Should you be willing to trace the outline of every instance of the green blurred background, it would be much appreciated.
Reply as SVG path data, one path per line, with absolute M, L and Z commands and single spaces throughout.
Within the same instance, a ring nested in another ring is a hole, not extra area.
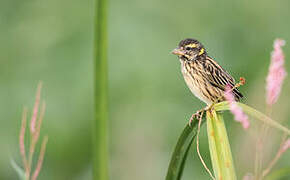
M 141 180 L 154 179 L 164 179 L 172 152 L 178 137 L 192 113 L 205 106 L 190 93 L 182 78 L 178 58 L 169 53 L 183 38 L 191 37 L 200 40 L 207 48 L 208 53 L 214 58 L 237 79 L 241 76 L 245 77 L 248 83 L 240 89 L 245 95 L 244 102 L 264 111 L 265 77 L 267 73 L 273 41 L 276 37 L 281 37 L 288 42 L 284 48 L 287 69 L 290 70 L 289 56 L 290 30 L 290 1 L 281 0 L 247 1 L 234 2 L 229 0 L 212 1 L 208 0 L 198 1 L 110 0 L 108 13 L 109 45 L 109 121 L 110 179 L 122 180 L 135 179 Z M 50 135 L 44 165 L 39 179 L 49 180 L 54 179 L 91 179 L 91 127 L 93 116 L 93 30 L 94 1 L 90 0 L 1 0 L 0 7 L 0 100 L 0 115 L 1 119 L 0 132 L 0 180 L 18 179 L 10 164 L 11 156 L 19 163 L 18 136 L 23 105 L 32 110 L 37 83 L 42 80 L 44 84 L 42 97 L 45 99 L 47 106 L 42 133 Z M 259 125 L 252 121 L 250 130 L 244 131 L 239 124 L 232 121 L 232 116 L 227 114 L 226 121 L 236 167 L 239 178 L 248 172 L 253 172 L 255 139 Z M 289 97 L 290 83 L 287 77 L 280 98 L 274 109 L 273 116 L 285 125 L 289 125 Z M 186 166 L 183 179 L 210 179 L 192 147 Z M 270 130 L 271 138 L 267 139 L 266 162 L 272 157 L 277 150 L 281 134 Z M 210 162 L 205 125 L 201 133 L 201 151 L 208 165 Z M 274 168 L 278 169 L 290 165 L 288 152 Z

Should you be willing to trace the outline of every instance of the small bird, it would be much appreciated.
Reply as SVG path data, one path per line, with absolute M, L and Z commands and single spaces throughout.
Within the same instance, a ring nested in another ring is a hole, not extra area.
M 207 55 L 207 53 L 203 45 L 198 41 L 194 39 L 189 38 L 181 41 L 176 49 L 173 50 L 172 53 L 178 56 L 181 64 L 181 70 L 185 81 L 187 85 L 193 94 L 209 106 L 215 103 L 220 102 L 225 100 L 224 96 L 226 85 L 230 86 L 234 95 L 236 101 L 239 101 L 243 96 L 235 86 L 235 81 L 233 77 L 220 66 L 217 62 Z

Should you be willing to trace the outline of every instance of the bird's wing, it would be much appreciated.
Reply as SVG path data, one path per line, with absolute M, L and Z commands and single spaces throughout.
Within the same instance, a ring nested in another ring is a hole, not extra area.
M 235 85 L 235 81 L 232 76 L 223 69 L 219 64 L 209 57 L 206 58 L 206 63 L 201 63 L 203 64 L 203 68 L 205 68 L 207 75 L 206 77 L 210 84 L 222 90 L 223 92 L 225 89 L 226 85 L 231 85 L 229 86 L 234 87 Z M 236 87 L 233 91 L 234 97 L 235 95 L 236 100 L 238 100 L 243 97 L 243 96 Z

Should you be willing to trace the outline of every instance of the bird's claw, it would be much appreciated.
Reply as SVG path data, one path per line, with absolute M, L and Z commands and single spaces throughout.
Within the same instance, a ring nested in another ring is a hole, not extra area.
M 188 123 L 188 124 L 191 128 L 191 124 L 194 119 L 198 119 L 199 120 L 201 118 L 202 114 L 202 112 L 205 110 L 201 109 L 203 110 L 198 110 L 196 113 L 192 114 L 192 115 Z

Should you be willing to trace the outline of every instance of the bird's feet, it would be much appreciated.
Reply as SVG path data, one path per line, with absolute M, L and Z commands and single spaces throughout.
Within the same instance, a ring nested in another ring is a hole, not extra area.
M 189 124 L 190 127 L 191 125 L 191 124 L 194 119 L 201 120 L 203 115 L 205 111 L 207 111 L 211 112 L 213 109 L 213 107 L 215 103 L 211 103 L 213 104 L 208 105 L 204 108 L 200 110 L 199 109 L 196 113 L 192 114 L 191 118 L 190 119 L 188 124 Z
M 206 107 L 205 110 L 211 112 L 213 109 L 213 107 L 216 103 L 215 102 L 211 104 Z
M 188 124 L 191 128 L 191 124 L 194 119 L 198 119 L 198 120 L 202 119 L 203 111 L 204 113 L 205 109 L 200 109 L 202 110 L 198 110 L 196 113 L 192 114 L 192 115 L 188 123 Z

